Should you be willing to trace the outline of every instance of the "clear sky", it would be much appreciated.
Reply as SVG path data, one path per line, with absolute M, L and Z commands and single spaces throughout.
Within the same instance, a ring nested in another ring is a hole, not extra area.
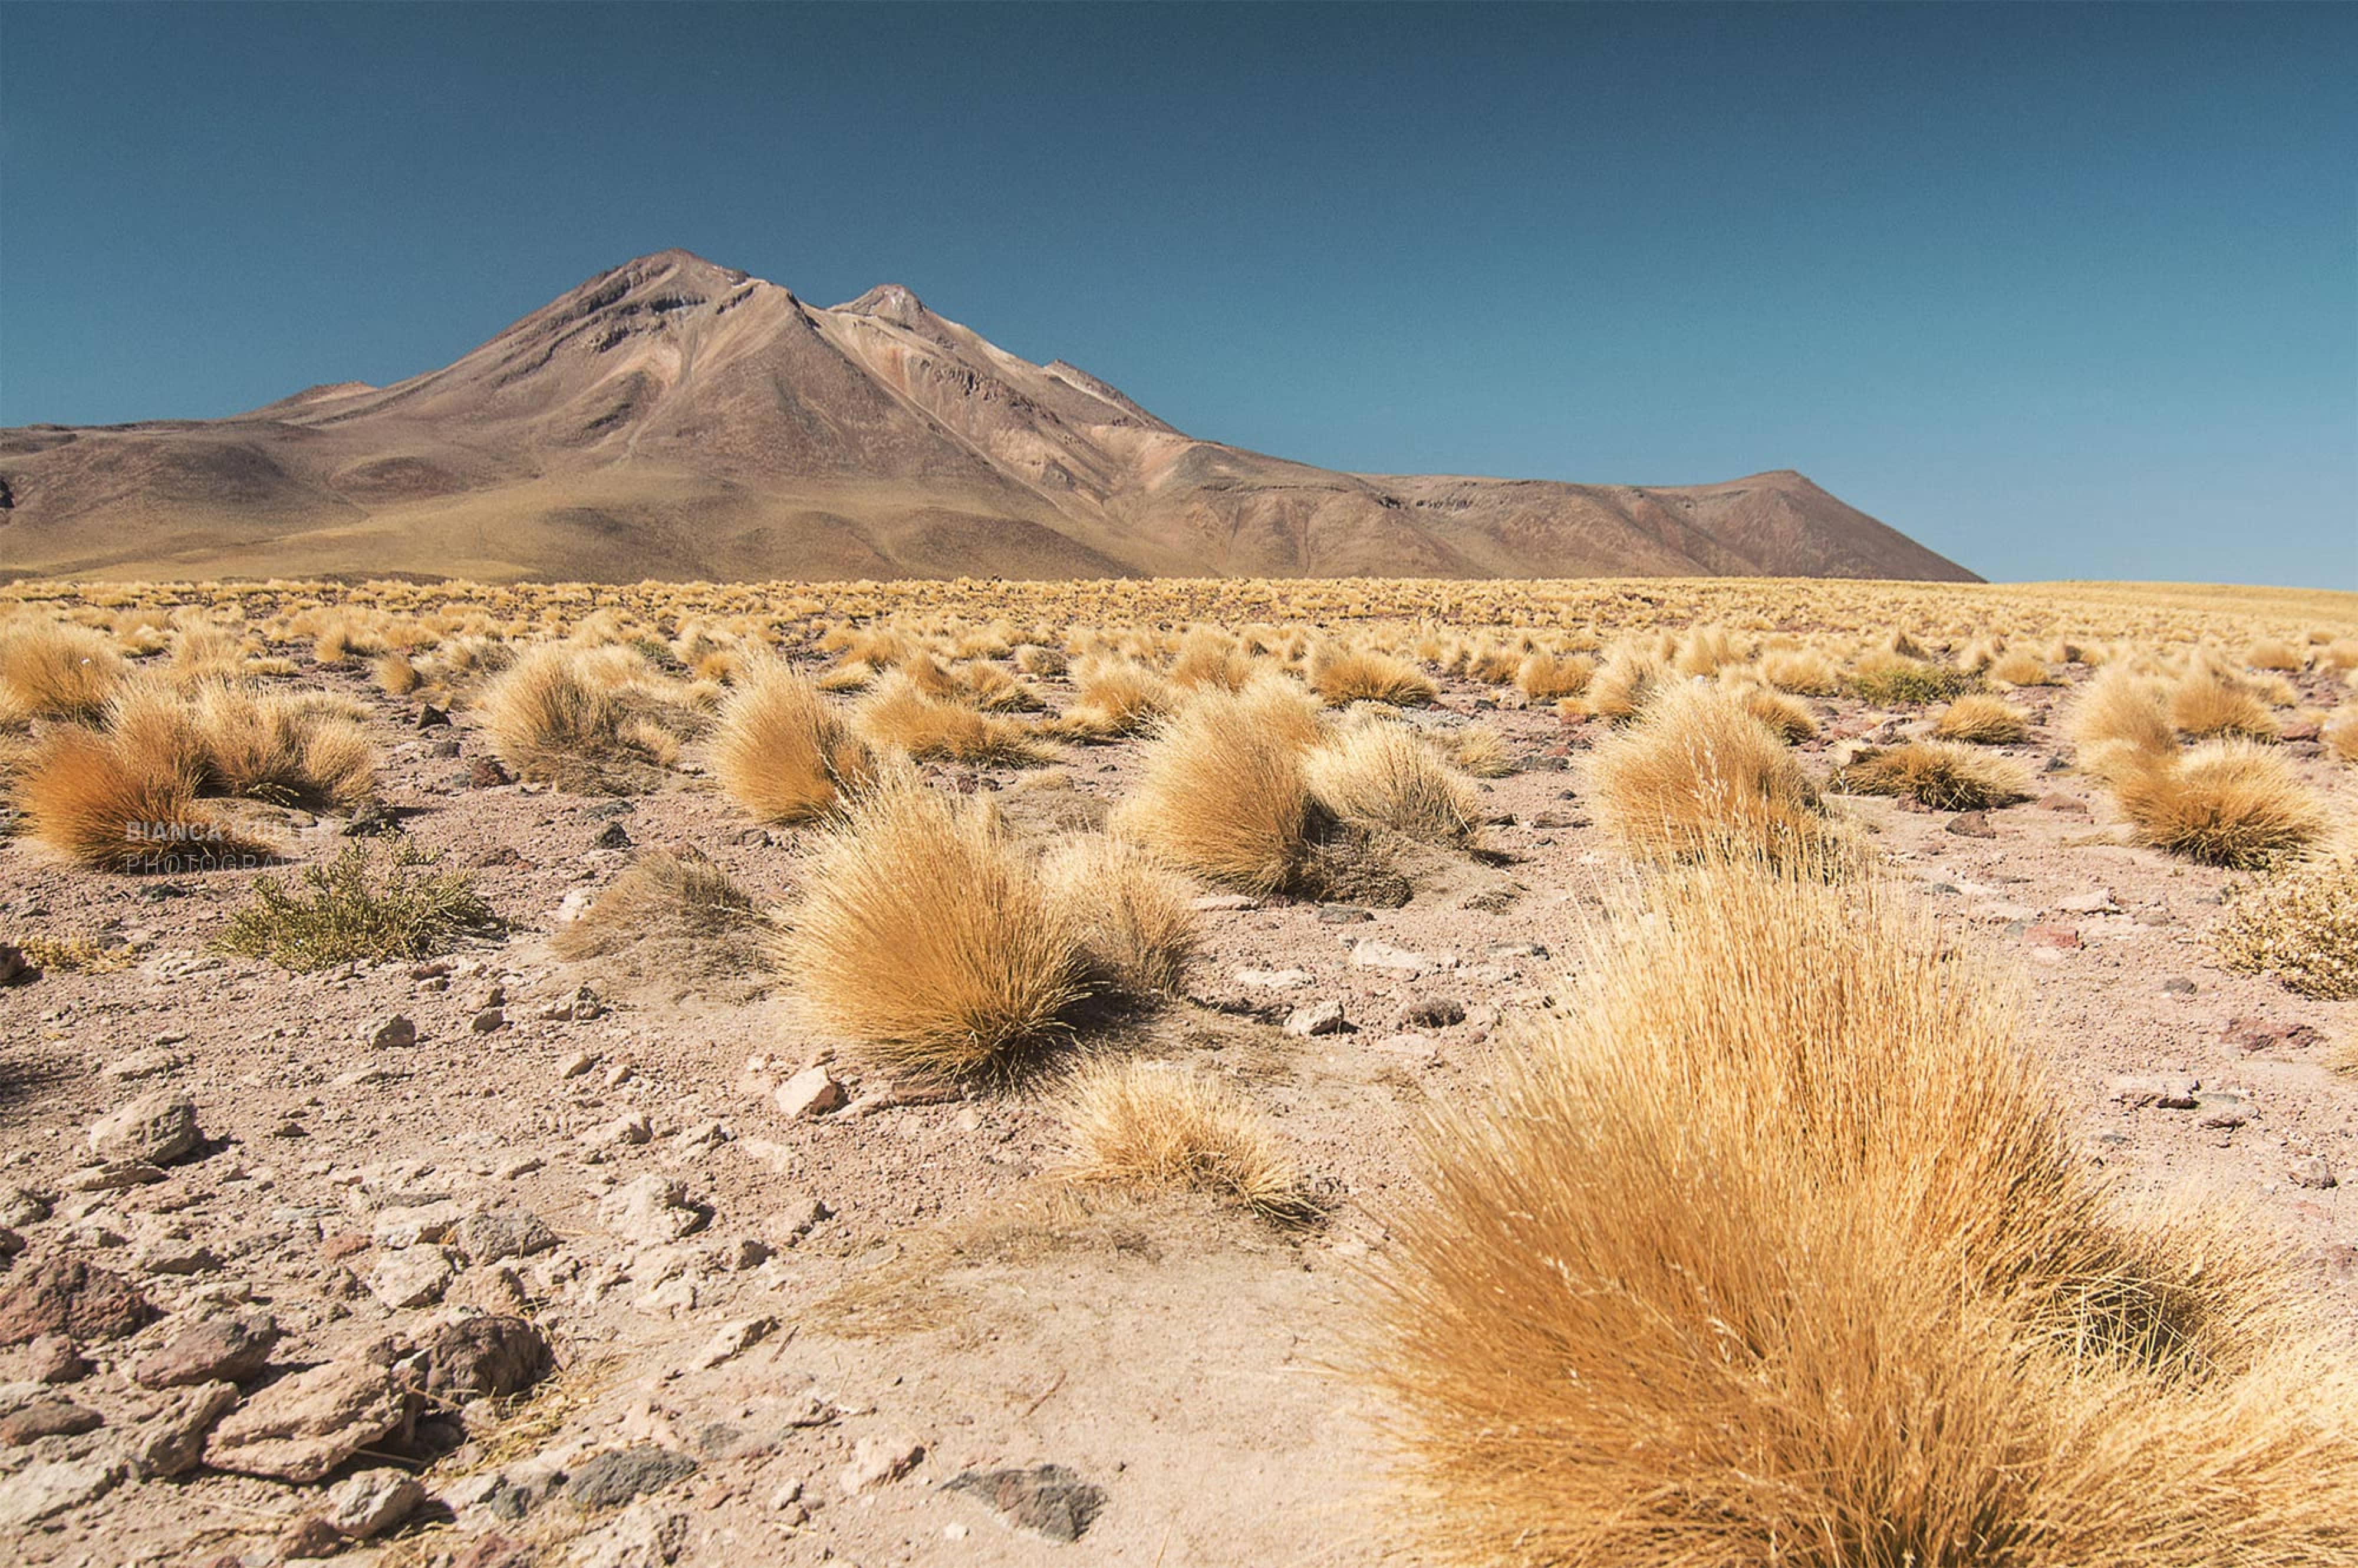
M 0 425 L 224 415 L 326 380 L 387 382 L 441 364 L 581 279 L 631 256 L 677 244 L 832 305 L 890 280 L 1026 358 L 1071 360 L 1188 431 L 1339 469 L 1676 483 L 1787 466 L 1994 579 L 2115 578 L 2358 585 L 2358 5 L 1388 6 L 111 5 L 0 5 Z

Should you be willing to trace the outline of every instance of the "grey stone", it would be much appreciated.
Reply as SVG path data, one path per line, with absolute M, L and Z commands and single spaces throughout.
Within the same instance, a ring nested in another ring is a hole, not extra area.
M 142 1162 L 161 1167 L 194 1151 L 201 1141 L 193 1104 L 186 1096 L 171 1090 L 158 1090 L 136 1098 L 95 1122 L 90 1130 L 89 1142 L 93 1152 L 104 1162 Z
M 238 1390 L 228 1381 L 197 1385 L 177 1392 L 165 1407 L 137 1430 L 127 1454 L 135 1471 L 150 1478 L 178 1476 L 196 1466 L 201 1461 L 209 1432 L 238 1403 Z
M 688 1455 L 653 1444 L 641 1444 L 600 1453 L 576 1467 L 566 1481 L 566 1497 L 585 1509 L 618 1507 L 642 1496 L 672 1486 L 698 1470 L 698 1463 Z
M 460 1219 L 450 1237 L 459 1250 L 473 1263 L 481 1264 L 530 1256 L 553 1249 L 557 1244 L 555 1235 L 537 1215 L 521 1208 L 510 1207 L 481 1212 Z
M 1296 1009 L 1286 1020 L 1282 1027 L 1285 1033 L 1299 1037 L 1309 1037 L 1340 1033 L 1347 1027 L 1343 1004 L 1337 1000 L 1329 999 Z
M 1028 1467 L 965 1472 L 945 1484 L 943 1490 L 971 1496 L 986 1503 L 1011 1526 L 1034 1531 L 1053 1541 L 1068 1544 L 1081 1537 L 1106 1504 L 1107 1493 L 1060 1465 L 1044 1464 Z

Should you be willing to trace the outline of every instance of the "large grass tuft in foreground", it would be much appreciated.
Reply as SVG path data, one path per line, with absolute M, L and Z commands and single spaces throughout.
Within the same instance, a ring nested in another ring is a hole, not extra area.
M 2290 1285 L 2253 1237 L 2200 1226 L 2143 1229 L 2115 1217 L 2039 1073 L 2019 1049 L 2011 996 L 1946 951 L 1928 919 L 1890 891 L 1821 882 L 1736 861 L 1670 871 L 1595 952 L 1569 1010 L 1512 1057 L 1493 1099 L 1439 1111 L 1423 1150 L 1423 1201 L 1390 1220 L 1394 1243 L 1373 1295 L 1364 1376 L 1386 1403 L 1401 1458 L 1399 1529 L 1416 1561 L 1459 1565 L 1854 1568 L 2296 1568 L 2358 1563 L 2358 1403 L 2344 1360 L 2297 1325 Z

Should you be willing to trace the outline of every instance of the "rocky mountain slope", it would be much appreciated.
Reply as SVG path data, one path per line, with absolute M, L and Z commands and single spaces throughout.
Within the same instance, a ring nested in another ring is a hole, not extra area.
M 680 251 L 664 251 L 594 277 L 446 367 L 386 386 L 326 384 L 229 419 L 0 430 L 0 577 L 413 574 L 491 579 L 841 579 L 968 575 L 1042 578 L 1134 575 L 1522 577 L 1759 574 L 1972 580 L 1972 574 L 1788 470 L 1688 487 L 1594 486 L 1535 481 L 1337 473 L 1187 436 L 1076 366 L 1022 361 L 889 285 L 832 308 Z

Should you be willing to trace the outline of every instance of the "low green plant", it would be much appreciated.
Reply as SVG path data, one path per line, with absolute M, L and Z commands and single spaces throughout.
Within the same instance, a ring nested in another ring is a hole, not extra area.
M 461 871 L 427 872 L 433 858 L 406 843 L 395 847 L 381 863 L 363 846 L 352 845 L 325 864 L 305 868 L 291 885 L 274 875 L 259 878 L 246 904 L 233 914 L 216 945 L 224 951 L 268 959 L 288 969 L 308 971 L 348 962 L 425 957 L 448 949 L 457 935 L 497 925 L 497 919 Z
M 2240 972 L 2271 975 L 2298 994 L 2329 1000 L 2358 999 L 2358 859 L 2346 854 L 2286 866 L 2246 885 L 2233 894 L 2228 915 L 2214 935 L 2225 966 Z
M 1864 702 L 1879 707 L 1927 704 L 1950 701 L 1983 687 L 1981 675 L 1944 665 L 1895 663 L 1879 665 L 1853 674 L 1847 678 L 1852 693 Z

